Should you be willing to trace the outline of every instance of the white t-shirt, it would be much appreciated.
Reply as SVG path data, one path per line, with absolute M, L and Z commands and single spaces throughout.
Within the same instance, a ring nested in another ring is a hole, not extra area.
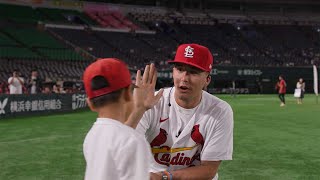
M 30 93 L 32 94 L 36 94 L 36 82 L 34 81 L 36 78 L 37 77 L 32 77 L 31 80 L 32 80 L 32 84 Z
M 135 180 L 149 180 L 150 176 L 149 173 L 151 153 L 150 152 L 150 147 L 144 138 L 133 129 L 115 120 L 107 118 L 98 118 L 88 133 L 84 141 L 83 148 L 84 155 L 86 162 L 85 180 L 126 180 L 130 179 Z
M 191 110 L 193 114 L 190 119 L 184 121 L 186 124 L 178 138 L 176 134 L 179 127 L 179 120 L 180 118 L 177 112 L 180 108 L 175 101 L 174 94 L 175 89 L 173 88 L 170 94 L 170 88 L 164 90 L 164 94 L 158 103 L 151 109 L 146 112 L 137 127 L 136 130 L 140 133 L 145 135 L 148 142 L 150 143 L 153 155 L 154 156 L 151 168 L 151 172 L 157 172 L 165 170 L 176 170 L 186 168 L 195 165 L 200 165 L 200 161 L 210 161 L 231 160 L 233 151 L 233 112 L 229 104 L 222 100 L 204 91 L 203 90 L 201 102 L 198 106 Z M 170 102 L 171 106 L 169 106 L 169 98 Z M 217 180 L 217 174 L 215 178 Z
M 22 86 L 18 79 L 16 78 L 14 78 L 12 83 L 10 84 L 9 85 L 10 94 L 22 94 Z M 13 77 L 11 77 L 8 79 L 8 83 L 10 83 Z M 24 79 L 21 77 L 18 78 L 24 83 Z
M 300 90 L 305 91 L 305 84 L 303 83 L 297 82 L 296 87 L 298 89 L 302 89 Z

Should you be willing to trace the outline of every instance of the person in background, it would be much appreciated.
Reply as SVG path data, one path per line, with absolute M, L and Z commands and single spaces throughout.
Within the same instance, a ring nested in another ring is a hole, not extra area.
M 52 93 L 50 87 L 49 86 L 45 86 L 42 91 L 43 94 L 51 94 Z
M 278 91 L 278 95 L 281 102 L 280 105 L 281 107 L 285 106 L 285 101 L 286 87 L 287 85 L 282 75 L 280 75 L 279 78 L 279 80 L 277 84 L 276 83 L 276 88 Z
M 36 94 L 41 92 L 42 90 L 42 80 L 38 77 L 38 73 L 35 69 L 31 71 L 31 76 L 29 80 L 26 82 L 28 82 L 27 87 L 28 89 L 28 93 L 32 94 Z
M 231 95 L 234 99 L 236 96 L 236 84 L 235 80 L 232 80 L 231 85 Z
M 9 78 L 8 81 L 10 94 L 22 94 L 23 92 L 24 79 L 21 76 L 20 78 L 20 74 L 18 70 L 14 70 L 13 73 L 12 77 Z
M 55 84 L 54 86 L 53 84 L 52 93 L 60 94 L 58 93 L 60 93 L 59 90 L 59 86 Z
M 302 101 L 304 97 L 305 87 L 305 83 L 302 78 L 300 78 L 296 85 L 296 88 L 301 90 L 300 97 L 297 98 L 297 104 L 302 104 Z
M 4 83 L 0 83 L 0 94 L 3 94 L 4 93 L 4 89 L 3 86 L 4 88 Z

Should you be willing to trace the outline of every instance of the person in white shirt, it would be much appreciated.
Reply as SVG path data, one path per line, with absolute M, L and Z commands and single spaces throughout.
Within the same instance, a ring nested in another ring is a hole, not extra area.
M 300 91 L 300 95 L 301 96 L 297 97 L 297 104 L 302 104 L 302 101 L 304 97 L 305 87 L 305 83 L 302 78 L 300 78 L 296 85 L 296 89 L 299 89 Z
M 13 72 L 13 76 L 8 79 L 9 89 L 10 94 L 22 94 L 23 92 L 24 79 L 21 77 L 20 76 L 20 75 L 18 70 L 14 70 Z
M 151 165 L 151 171 L 158 175 L 157 179 L 164 179 L 173 180 L 187 179 L 191 180 L 200 179 L 218 179 L 218 168 L 222 160 L 231 160 L 233 151 L 233 111 L 229 104 L 222 100 L 202 90 L 203 88 L 208 86 L 211 80 L 210 72 L 213 64 L 213 58 L 211 53 L 208 48 L 197 44 L 183 44 L 178 47 L 174 61 L 168 61 L 174 64 L 173 71 L 173 77 L 174 87 L 170 88 L 164 89 L 163 96 L 157 104 L 149 110 L 145 112 L 142 118 L 136 128 L 139 133 L 145 136 L 151 147 L 153 155 L 153 161 Z
M 146 111 L 147 107 L 151 107 L 160 99 L 161 94 L 154 96 L 154 91 L 148 91 L 154 89 L 156 80 L 154 65 L 147 66 L 143 76 L 143 80 L 137 80 L 135 86 L 131 82 L 131 78 L 130 73 L 125 63 L 120 60 L 113 58 L 104 58 L 96 61 L 87 67 L 83 76 L 83 80 L 87 97 L 87 102 L 90 109 L 98 114 L 98 118 L 86 136 L 83 145 L 83 151 L 86 163 L 85 180 L 108 180 L 148 180 L 156 174 L 150 173 L 149 170 L 151 159 L 151 154 L 150 147 L 143 136 L 139 134 L 132 128 L 128 126 L 126 121 L 130 122 L 132 112 L 142 108 Z M 137 79 L 141 79 L 141 74 L 139 70 L 137 74 Z M 145 99 L 150 100 L 145 104 Z M 135 87 L 134 94 L 131 92 Z M 141 114 L 138 118 L 141 118 Z M 146 96 L 148 94 L 151 96 Z

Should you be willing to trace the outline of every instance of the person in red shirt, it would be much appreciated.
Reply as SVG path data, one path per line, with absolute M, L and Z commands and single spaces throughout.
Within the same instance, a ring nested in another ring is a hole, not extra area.
M 281 102 L 280 104 L 281 108 L 283 106 L 285 106 L 285 102 L 286 86 L 287 86 L 285 81 L 282 75 L 279 76 L 279 81 L 276 86 L 277 90 L 278 90 L 279 98 Z

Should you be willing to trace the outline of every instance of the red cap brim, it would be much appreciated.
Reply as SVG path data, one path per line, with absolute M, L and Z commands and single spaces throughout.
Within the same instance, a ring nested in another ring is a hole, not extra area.
M 172 64 L 179 63 L 189 65 L 197 68 L 206 72 L 210 72 L 206 69 L 205 69 L 202 67 L 196 64 L 188 62 L 180 61 L 170 60 L 166 62 L 170 63 L 168 64 Z

